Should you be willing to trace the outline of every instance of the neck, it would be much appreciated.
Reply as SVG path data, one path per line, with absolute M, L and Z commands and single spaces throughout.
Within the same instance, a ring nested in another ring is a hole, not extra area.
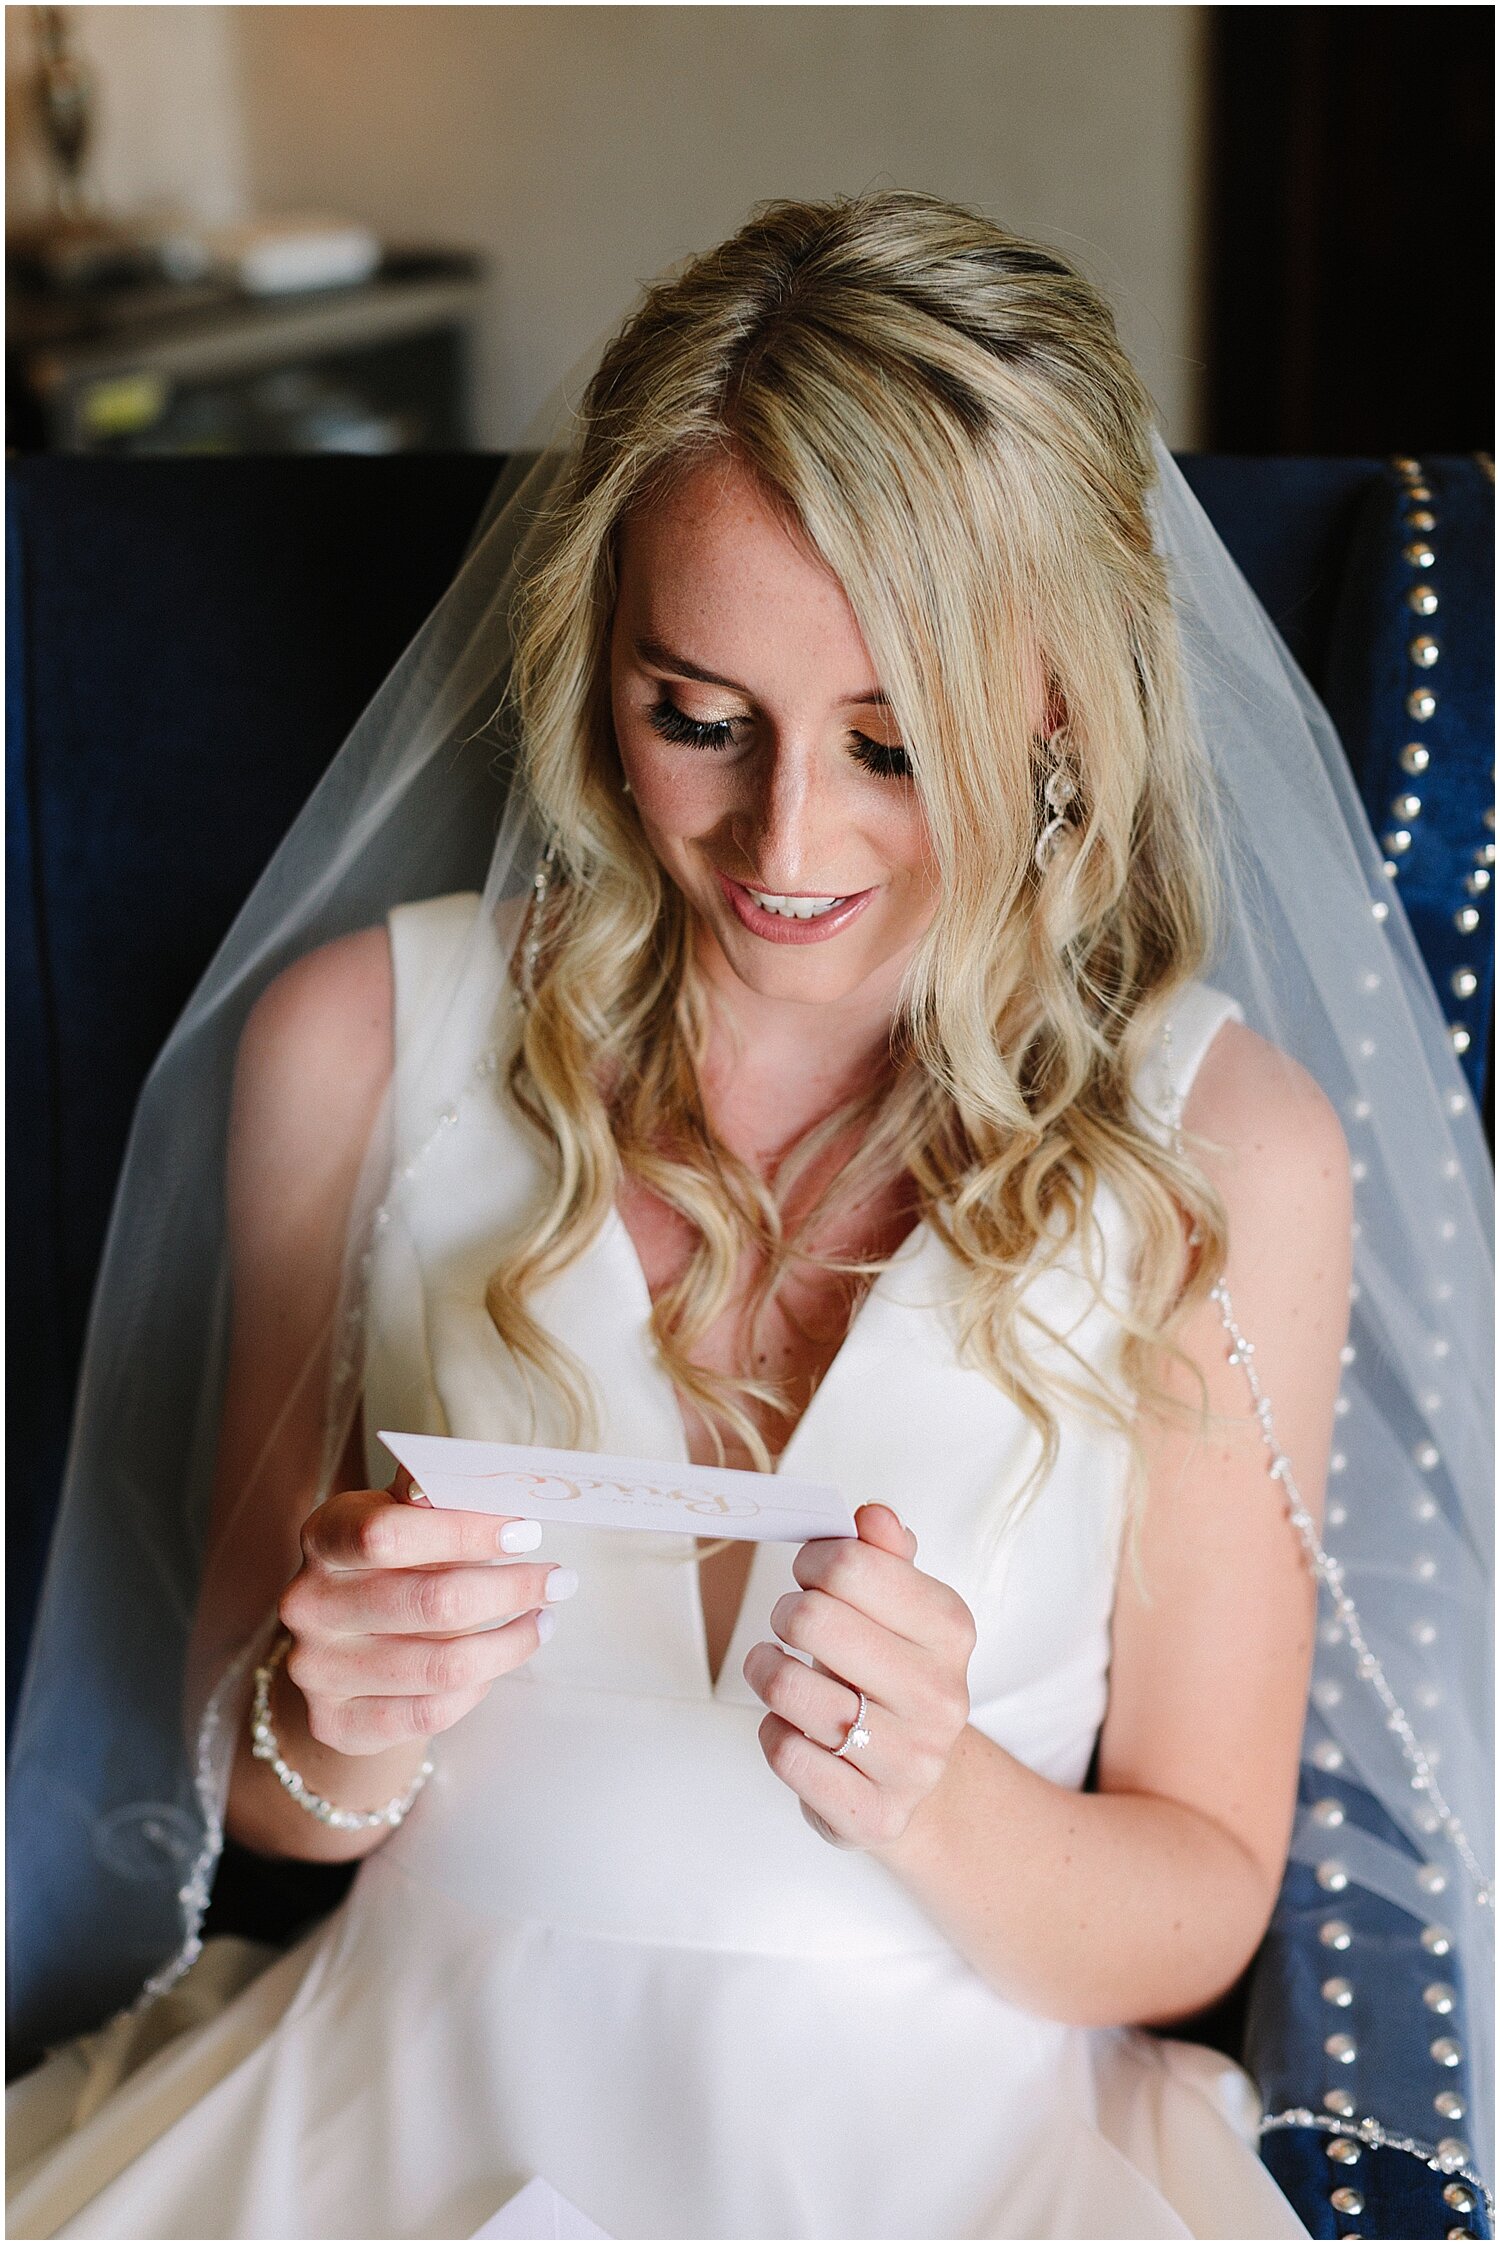
M 765 1153 L 790 1146 L 820 1119 L 890 1074 L 889 1040 L 895 1013 L 895 993 L 905 961 L 898 960 L 880 988 L 865 985 L 841 999 L 815 1004 L 768 996 L 747 987 L 730 967 L 707 928 L 699 930 L 698 963 L 709 992 L 709 1047 L 703 1070 L 704 1095 L 717 1130 L 737 1151 Z

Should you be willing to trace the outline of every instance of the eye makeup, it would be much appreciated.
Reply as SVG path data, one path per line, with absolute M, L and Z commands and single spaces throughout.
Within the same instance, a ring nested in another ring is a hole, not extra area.
M 661 737 L 677 745 L 721 751 L 732 744 L 735 726 L 748 721 L 743 719 L 694 720 L 665 696 L 652 705 L 647 714 L 649 722 Z M 875 776 L 891 778 L 909 778 L 912 769 L 904 747 L 876 742 L 855 730 L 851 734 L 854 759 Z

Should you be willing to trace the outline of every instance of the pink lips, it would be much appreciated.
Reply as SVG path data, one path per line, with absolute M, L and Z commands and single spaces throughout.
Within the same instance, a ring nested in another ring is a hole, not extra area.
M 757 904 L 747 889 L 715 868 L 715 876 L 736 915 L 746 928 L 769 942 L 786 945 L 804 945 L 825 941 L 844 929 L 864 910 L 877 892 L 872 888 L 856 893 L 825 914 L 809 920 L 790 919 L 766 911 Z

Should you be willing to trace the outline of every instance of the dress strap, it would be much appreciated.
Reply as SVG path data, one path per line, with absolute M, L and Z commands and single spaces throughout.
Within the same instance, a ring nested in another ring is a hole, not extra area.
M 417 1165 L 441 1128 L 452 1122 L 479 1082 L 496 1072 L 519 1027 L 520 1009 L 506 970 L 507 947 L 514 939 L 522 899 L 501 907 L 486 931 L 479 926 L 483 900 L 476 891 L 464 891 L 394 907 L 387 916 L 394 982 L 393 1160 L 399 1173 Z
M 386 915 L 393 977 L 393 1074 L 391 1090 L 390 1172 L 383 1197 L 372 1213 L 362 1266 L 368 1288 L 362 1403 L 365 1452 L 371 1486 L 386 1485 L 397 1463 L 377 1436 L 381 1427 L 442 1434 L 450 1432 L 436 1379 L 419 1259 L 407 1216 L 412 1188 L 441 1140 L 459 1124 L 465 1101 L 500 1065 L 489 1031 L 494 1011 L 493 962 L 471 953 L 472 973 L 454 977 L 483 900 L 469 890 L 397 906 Z M 454 987 L 446 1007 L 438 1001 L 451 981 Z
M 1228 1018 L 1244 1024 L 1243 1007 L 1232 996 L 1202 981 L 1193 981 L 1175 996 L 1164 1019 L 1157 1039 L 1136 1076 L 1136 1098 L 1146 1129 L 1169 1145 L 1180 1124 L 1182 1111 L 1199 1067 L 1219 1029 Z
M 399 1135 L 404 1138 L 407 1119 L 415 1126 L 422 1118 L 414 1111 L 417 1076 L 429 1073 L 438 1055 L 418 1048 L 431 1043 L 435 1022 L 433 1001 L 472 932 L 480 900 L 476 892 L 459 892 L 395 906 L 387 915 L 393 974 L 393 1031 Z M 427 1101 L 431 1104 L 431 1076 Z

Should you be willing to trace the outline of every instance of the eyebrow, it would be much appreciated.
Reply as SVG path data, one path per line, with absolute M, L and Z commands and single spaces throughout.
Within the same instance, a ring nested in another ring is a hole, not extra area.
M 647 636 L 634 639 L 634 650 L 640 659 L 662 670 L 703 683 L 723 687 L 752 699 L 748 690 L 739 683 L 708 670 L 674 651 L 656 638 Z M 890 706 L 888 697 L 883 690 L 876 690 L 844 698 L 840 706 L 872 706 L 886 708 Z

